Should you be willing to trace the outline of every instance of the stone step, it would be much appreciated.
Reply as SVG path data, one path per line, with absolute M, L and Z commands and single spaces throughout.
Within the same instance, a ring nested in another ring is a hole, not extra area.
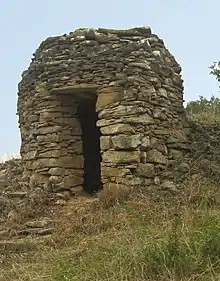
M 55 232 L 55 229 L 51 227 L 52 228 L 34 228 L 24 229 L 17 232 L 18 236 L 43 236 L 51 234 Z
M 23 198 L 27 196 L 27 192 L 19 191 L 15 191 L 17 192 L 5 192 L 5 194 L 3 194 L 10 198 Z
M 36 250 L 38 247 L 42 247 L 43 246 L 45 242 L 49 241 L 51 238 L 51 236 L 49 234 L 48 236 L 33 238 L 29 238 L 13 240 L 4 240 L 0 241 L 0 254 L 15 253 L 17 252 L 18 253 L 36 251 Z
M 5 254 L 3 253 L 12 252 L 24 252 L 33 251 L 35 250 L 37 245 L 35 243 L 20 241 L 0 241 L 0 253 Z
M 26 222 L 25 225 L 26 226 L 30 228 L 47 228 L 54 227 L 56 223 L 56 221 L 54 220 L 46 219 L 42 219 L 44 220 L 40 220 L 30 221 Z

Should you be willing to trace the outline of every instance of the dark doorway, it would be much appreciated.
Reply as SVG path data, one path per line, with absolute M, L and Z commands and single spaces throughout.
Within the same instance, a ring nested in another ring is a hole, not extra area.
M 84 190 L 89 193 L 94 193 L 100 190 L 102 186 L 101 185 L 101 175 L 100 164 L 101 160 L 100 145 L 100 135 L 101 135 L 99 127 L 96 126 L 96 124 L 98 117 L 96 110 L 96 101 L 97 97 L 93 97 L 91 98 L 85 98 L 79 101 L 78 106 L 78 115 L 82 130 L 83 151 L 84 159 Z

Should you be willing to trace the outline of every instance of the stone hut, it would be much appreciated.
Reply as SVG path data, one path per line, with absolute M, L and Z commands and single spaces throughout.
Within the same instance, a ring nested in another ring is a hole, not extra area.
M 181 158 L 186 147 L 187 139 L 184 133 L 183 82 L 180 75 L 181 69 L 176 61 L 166 48 L 162 39 L 152 33 L 150 27 L 139 27 L 125 30 L 117 30 L 100 28 L 96 29 L 83 28 L 62 36 L 50 37 L 41 43 L 34 55 L 28 69 L 23 72 L 18 93 L 18 110 L 21 138 L 21 155 L 24 168 L 24 176 L 32 187 L 48 188 L 54 191 L 65 189 L 74 191 L 78 188 L 83 187 L 85 191 L 94 192 L 102 188 L 114 186 L 147 187 L 153 182 L 161 184 L 166 177 L 166 170 L 170 163 Z

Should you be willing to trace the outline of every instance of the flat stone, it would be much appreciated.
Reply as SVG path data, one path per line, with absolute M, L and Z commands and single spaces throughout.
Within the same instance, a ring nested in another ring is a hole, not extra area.
M 171 136 L 167 139 L 167 143 L 171 144 L 172 143 L 181 142 L 185 143 L 188 142 L 188 141 L 187 137 L 184 132 L 179 130 L 180 131 L 175 131 L 175 134 Z
M 135 132 L 134 128 L 132 128 L 134 127 L 128 124 L 113 124 L 115 125 L 104 126 L 106 127 L 101 127 L 101 133 L 104 135 L 113 135 L 126 133 L 130 134 L 134 134 Z
M 49 228 L 54 226 L 55 225 L 55 221 L 53 220 L 45 219 L 43 220 L 29 221 L 25 223 L 25 226 L 32 228 Z
M 38 129 L 36 129 L 35 134 L 38 135 L 44 135 L 52 133 L 57 133 L 62 131 L 62 127 L 60 126 L 50 126 L 46 127 L 42 127 Z
M 33 170 L 40 169 L 47 167 L 50 168 L 59 166 L 65 168 L 83 168 L 83 156 L 81 155 L 75 155 L 74 158 L 70 157 L 71 156 L 66 156 L 58 158 L 47 158 L 39 159 L 34 162 L 33 163 L 32 168 Z
M 23 198 L 27 196 L 27 192 L 25 192 L 19 191 L 21 192 L 18 191 L 14 192 L 7 192 L 4 194 L 11 198 Z
M 153 164 L 145 163 L 147 164 L 140 163 L 137 169 L 135 170 L 138 176 L 149 178 L 154 177 L 155 175 L 155 171 L 154 166 Z
M 63 182 L 65 188 L 68 188 L 78 186 L 83 184 L 83 175 L 80 175 L 75 174 L 71 175 L 68 175 L 64 177 Z
M 184 155 L 182 151 L 175 149 L 169 149 L 169 151 L 170 155 L 174 158 L 173 159 L 177 160 L 182 159 Z
M 127 66 L 140 68 L 146 70 L 151 70 L 150 64 L 146 62 L 147 63 L 132 62 L 128 64 L 129 65 Z
M 150 124 L 154 124 L 154 120 L 149 114 L 145 113 L 145 114 L 138 116 L 134 116 L 126 118 L 126 122 L 133 124 L 142 124 L 146 125 Z
M 144 182 L 144 178 L 139 177 L 135 177 L 131 175 L 129 175 L 125 177 L 121 177 L 117 179 L 117 183 L 122 184 L 128 186 L 142 186 L 143 182 Z
M 40 116 L 39 121 L 46 121 L 53 120 L 53 118 L 59 118 L 63 117 L 63 116 L 62 112 L 42 112 L 41 114 L 40 112 Z
M 153 149 L 147 152 L 147 156 L 146 161 L 150 163 L 161 164 L 162 164 L 166 165 L 167 163 L 167 158 L 159 151 L 155 149 Z
M 37 245 L 36 244 L 31 242 L 17 241 L 0 241 L 0 253 L 15 252 L 25 252 L 32 251 L 36 250 Z
M 50 175 L 57 176 L 61 176 L 65 174 L 65 169 L 63 168 L 55 167 L 50 169 L 49 168 L 48 174 Z
M 60 94 L 58 95 L 67 94 L 71 94 L 73 95 L 79 93 L 83 95 L 84 92 L 88 93 L 92 95 L 96 94 L 96 93 L 98 86 L 95 84 L 91 84 L 82 83 L 78 84 L 75 84 L 63 87 L 59 87 L 51 89 L 50 93 L 53 94 Z
M 103 162 L 117 164 L 115 163 L 120 164 L 120 163 L 122 164 L 129 163 L 127 164 L 139 163 L 139 160 L 140 156 L 138 151 L 113 151 L 109 150 L 103 153 L 103 155 L 102 160 L 103 158 Z
M 121 105 L 121 104 L 113 108 L 108 108 L 104 109 L 100 112 L 99 113 L 99 118 L 104 118 L 108 119 L 111 116 L 117 117 L 132 116 L 132 115 L 135 117 L 140 114 L 143 114 L 143 117 L 142 115 L 140 116 L 144 118 L 142 119 L 146 119 L 148 117 L 149 120 L 150 118 L 150 116 L 145 113 L 148 110 L 144 107 L 142 107 L 134 105 Z M 152 120 L 152 117 L 151 118 Z
M 31 236 L 40 236 L 52 234 L 55 230 L 55 229 L 51 227 L 49 228 L 43 228 L 39 227 L 41 228 L 32 228 L 26 229 L 19 231 L 18 230 L 18 235 Z
M 140 135 L 134 135 L 130 136 L 126 135 L 117 135 L 119 136 L 115 136 L 111 138 L 113 145 L 113 147 L 116 149 L 128 149 L 128 150 L 137 148 L 140 143 Z
M 113 90 L 112 88 L 110 93 L 108 87 L 105 92 L 104 90 L 106 89 L 102 89 L 102 92 L 99 93 L 98 96 L 96 104 L 96 108 L 99 112 L 102 108 L 103 109 L 108 105 L 112 104 L 123 99 L 123 92 L 115 91 L 114 92 L 114 88 Z
M 130 170 L 128 169 L 121 168 L 107 167 L 101 167 L 101 172 L 102 176 L 109 177 L 122 177 L 126 175 L 127 174 L 131 174 Z
M 31 160 L 35 159 L 37 155 L 37 151 L 35 150 L 33 151 L 29 151 L 24 154 L 23 159 L 26 160 Z

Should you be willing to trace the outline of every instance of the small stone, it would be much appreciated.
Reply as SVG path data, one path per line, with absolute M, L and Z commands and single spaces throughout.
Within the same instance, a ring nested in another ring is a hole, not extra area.
M 140 154 L 140 162 L 145 164 L 147 161 L 147 153 L 143 151 L 141 151 Z
M 155 171 L 154 166 L 153 164 L 143 164 L 141 162 L 136 170 L 136 172 L 138 176 L 150 178 L 154 176 L 155 175 Z
M 65 191 L 61 193 L 57 193 L 56 195 L 57 197 L 62 199 L 66 201 L 68 201 L 70 199 L 71 195 L 72 194 L 68 191 Z
M 56 167 L 49 169 L 48 174 L 50 174 L 52 176 L 61 176 L 65 174 L 65 169 Z
M 54 228 L 32 228 L 28 229 L 23 229 L 25 230 L 18 231 L 18 235 L 33 236 L 40 236 L 52 234 L 54 232 Z
M 150 142 L 150 137 L 148 136 L 146 136 L 142 139 L 141 144 L 141 148 L 145 149 L 150 147 L 151 143 Z
M 56 201 L 56 204 L 62 206 L 66 205 L 67 201 L 66 203 L 66 200 L 62 199 L 60 199 Z
M 175 182 L 169 181 L 165 181 L 161 184 L 161 188 L 164 190 L 169 190 L 173 192 L 178 192 L 177 186 L 173 183 Z
M 173 159 L 178 160 L 183 158 L 183 156 L 184 156 L 182 151 L 174 149 L 169 149 L 169 153 L 172 157 Z
M 182 162 L 184 163 L 181 163 L 178 167 L 179 172 L 183 173 L 187 173 L 190 169 L 190 166 L 186 163 Z
M 154 179 L 155 186 L 156 185 L 160 185 L 160 179 L 157 175 Z
M 55 222 L 54 220 L 45 219 L 43 220 L 29 221 L 25 223 L 26 226 L 32 228 L 43 228 L 47 227 L 46 228 L 54 226 Z
M 16 191 L 18 192 L 7 192 L 6 195 L 11 198 L 24 198 L 27 194 L 27 192 L 22 192 Z
M 167 163 L 167 158 L 159 151 L 155 149 L 150 150 L 147 154 L 147 162 L 152 163 L 158 164 L 162 164 L 166 165 Z
M 13 221 L 19 221 L 20 217 L 17 211 L 13 210 L 11 210 L 8 214 L 8 219 L 9 219 Z

